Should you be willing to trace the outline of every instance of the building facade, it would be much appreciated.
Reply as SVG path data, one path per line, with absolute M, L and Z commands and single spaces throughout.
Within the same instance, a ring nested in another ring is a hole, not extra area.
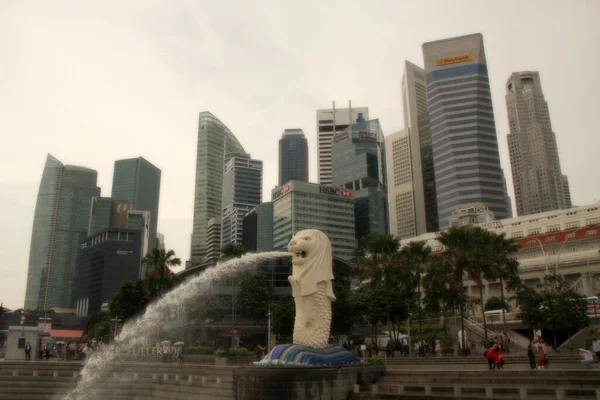
M 207 245 L 206 262 L 216 262 L 220 258 L 221 252 L 221 217 L 216 217 L 210 219 L 207 224 Z
M 291 181 L 284 185 L 272 190 L 273 216 L 273 250 L 285 250 L 291 238 L 298 232 L 305 229 L 319 229 L 328 236 L 332 245 L 333 255 L 342 259 L 351 259 L 356 248 L 354 194 L 353 190 L 298 181 Z
M 334 186 L 352 190 L 355 204 L 355 215 L 357 240 L 370 233 L 389 233 L 389 218 L 388 214 L 385 141 L 379 121 L 375 119 L 351 125 L 333 138 L 332 149 L 333 182 Z
M 221 249 L 231 243 L 238 244 L 242 244 L 243 238 L 243 223 L 244 215 L 256 206 L 261 203 L 262 197 L 262 169 L 263 165 L 262 161 L 251 159 L 249 155 L 232 155 L 226 163 L 223 178 L 223 191 L 222 204 L 223 208 L 221 218 Z
M 102 304 L 108 302 L 113 295 L 118 291 L 121 283 L 127 280 L 134 280 L 139 277 L 141 261 L 143 257 L 142 248 L 143 233 L 138 229 L 109 228 L 92 235 L 80 244 L 76 283 L 73 288 L 76 308 L 81 317 L 99 311 Z
M 87 168 L 62 164 L 59 160 L 48 154 L 44 168 L 36 202 L 32 231 L 25 301 L 24 308 L 28 310 L 58 308 L 70 308 L 72 300 L 72 285 L 77 264 L 77 255 L 81 241 L 85 239 L 88 228 L 91 199 L 100 195 L 100 189 L 96 186 L 97 172 Z
M 386 147 L 387 173 L 388 185 L 387 183 L 389 205 L 390 233 L 401 238 L 407 238 L 416 236 L 415 196 L 413 186 L 411 163 L 411 144 L 406 129 L 386 136 Z
M 283 132 L 282 137 L 279 141 L 279 187 L 291 180 L 309 181 L 309 172 L 308 168 L 309 164 L 308 148 L 307 141 L 302 129 L 287 129 Z
M 569 208 L 571 204 L 567 177 L 562 175 L 555 133 L 552 130 L 548 106 L 542 91 L 540 76 L 537 71 L 514 72 L 508 79 L 506 86 L 506 101 L 510 132 L 508 136 L 508 142 L 517 212 L 518 216 Z
M 115 201 L 123 201 L 131 203 L 134 210 L 141 211 L 146 211 L 150 213 L 150 218 L 148 244 L 149 249 L 154 249 L 157 245 L 156 241 L 157 233 L 160 190 L 161 178 L 161 170 L 143 158 L 139 157 L 130 159 L 117 160 L 114 165 L 112 191 L 111 198 Z
M 474 224 L 481 227 L 514 239 L 519 243 L 520 249 L 515 258 L 520 264 L 520 275 L 527 285 L 534 287 L 549 273 L 555 271 L 563 275 L 573 289 L 585 296 L 595 296 L 600 290 L 600 203 L 590 205 L 523 216 Z M 434 253 L 443 251 L 444 247 L 437 240 L 439 233 L 430 233 L 413 238 L 402 240 L 401 246 L 414 241 L 426 241 Z M 500 297 L 500 282 L 485 282 L 484 303 L 490 297 Z M 470 296 L 479 297 L 479 287 L 474 281 L 465 281 Z M 505 295 L 508 299 L 512 294 L 505 288 Z
M 264 252 L 273 250 L 273 202 L 265 202 L 258 205 L 244 216 L 244 227 L 243 244 L 246 249 L 251 252 Z
M 207 222 L 212 218 L 221 216 L 222 208 L 223 174 L 225 154 L 232 153 L 238 153 L 245 154 L 244 149 L 232 132 L 217 118 L 209 112 L 200 112 L 199 117 L 194 204 L 193 229 L 191 237 L 191 256 L 190 263 L 185 264 L 190 266 L 203 263 L 206 256 L 207 236 Z
M 434 166 L 439 224 L 439 229 L 446 229 L 454 209 L 468 205 L 479 205 L 484 206 L 494 213 L 496 220 L 508 217 L 506 206 L 506 195 L 503 185 L 503 176 L 500 163 L 494 117 L 482 34 L 474 34 L 431 42 L 423 44 L 428 108 L 428 121 L 431 132 L 433 161 Z
M 402 201 L 403 207 L 413 207 L 413 211 L 402 209 L 401 214 L 414 214 L 414 235 L 418 235 L 439 230 L 439 225 L 437 213 L 437 205 L 431 136 L 431 130 L 429 126 L 426 89 L 425 71 L 421 68 L 406 60 L 402 84 L 402 91 L 403 111 L 407 141 L 409 146 L 412 190 L 413 202 Z M 405 235 L 410 233 L 410 229 L 406 228 L 402 233 Z M 388 157 L 388 163 L 392 162 Z
M 317 132 L 318 154 L 318 183 L 324 185 L 332 185 L 332 140 L 335 135 L 343 131 L 349 126 L 358 122 L 363 122 L 369 119 L 368 107 L 353 108 L 350 101 L 348 108 L 336 109 L 334 101 L 332 109 L 323 109 L 317 110 Z

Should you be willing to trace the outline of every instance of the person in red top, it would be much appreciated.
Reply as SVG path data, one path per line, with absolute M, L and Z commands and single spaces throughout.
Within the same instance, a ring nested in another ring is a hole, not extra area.
M 498 347 L 499 346 L 495 345 L 489 349 L 486 355 L 486 358 L 488 362 L 489 369 L 492 370 L 497 365 L 496 361 L 497 359 Z
M 495 361 L 497 369 L 503 369 L 503 367 L 505 363 L 503 355 L 501 350 L 499 349 L 497 349 L 495 357 Z

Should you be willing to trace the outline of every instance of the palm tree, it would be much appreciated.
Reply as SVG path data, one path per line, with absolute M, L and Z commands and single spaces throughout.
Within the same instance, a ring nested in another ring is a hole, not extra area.
M 421 281 L 422 269 L 428 261 L 431 254 L 431 247 L 427 245 L 425 241 L 418 241 L 416 242 L 412 242 L 404 246 L 401 251 L 401 256 L 414 271 L 415 280 L 416 280 L 419 321 L 420 332 L 422 332 L 422 328 Z
M 363 246 L 365 257 L 364 272 L 363 277 L 371 288 L 375 290 L 383 290 L 383 293 L 389 294 L 402 285 L 399 268 L 400 263 L 398 250 L 399 246 L 399 238 L 389 234 L 372 234 L 363 238 Z M 391 307 L 390 305 L 389 296 L 385 295 L 385 299 L 388 330 L 390 336 L 390 340 L 393 340 L 390 325 L 392 318 L 390 311 Z
M 492 260 L 489 279 L 491 281 L 499 280 L 500 284 L 502 302 L 505 303 L 504 284 L 505 281 L 509 283 L 509 291 L 512 287 L 511 282 L 518 276 L 519 268 L 519 262 L 513 257 L 519 250 L 519 244 L 515 239 L 507 238 L 505 233 L 497 234 L 494 233 L 492 237 L 490 256 Z M 506 329 L 506 323 L 505 314 L 503 311 L 502 315 L 504 328 Z
M 451 265 L 453 275 L 449 281 L 455 286 L 460 295 L 459 305 L 461 321 L 461 340 L 462 350 L 466 349 L 465 343 L 464 316 L 464 292 L 463 277 L 465 273 L 469 271 L 472 259 L 476 257 L 475 240 L 477 233 L 476 229 L 471 226 L 463 226 L 461 227 L 453 227 L 441 233 L 437 240 L 446 248 L 443 255 L 445 261 Z
M 492 276 L 493 272 L 492 267 L 493 263 L 492 258 L 493 253 L 494 235 L 493 233 L 479 227 L 472 227 L 472 256 L 468 264 L 467 271 L 468 276 L 477 284 L 479 291 L 479 301 L 481 305 L 481 312 L 483 320 L 485 343 L 488 343 L 487 324 L 485 313 L 483 296 L 484 280 L 493 280 Z
M 150 271 L 146 279 L 149 287 L 150 294 L 153 298 L 159 296 L 166 291 L 173 287 L 177 280 L 176 275 L 172 272 L 171 267 L 180 266 L 181 264 L 181 260 L 175 256 L 175 252 L 171 250 L 166 251 L 163 249 L 154 248 L 151 253 L 147 254 L 142 261 L 142 264 L 145 265 L 147 270 Z

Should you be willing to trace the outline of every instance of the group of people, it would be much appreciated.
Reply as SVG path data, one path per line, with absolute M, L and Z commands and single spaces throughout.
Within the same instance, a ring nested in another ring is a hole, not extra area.
M 497 369 L 499 370 L 503 369 L 505 362 L 503 354 L 503 351 L 498 343 L 496 343 L 490 348 L 486 354 L 486 358 L 488 362 L 489 370 Z
M 181 346 L 178 351 L 176 349 L 172 349 L 165 345 L 162 349 L 163 362 L 168 363 L 172 362 L 173 356 L 177 355 L 179 362 L 179 364 L 183 364 L 186 357 L 186 351 L 184 346 Z
M 541 337 L 537 337 L 533 342 L 533 343 L 528 345 L 527 352 L 528 357 L 531 369 L 546 369 L 548 365 L 549 353 L 549 348 Z

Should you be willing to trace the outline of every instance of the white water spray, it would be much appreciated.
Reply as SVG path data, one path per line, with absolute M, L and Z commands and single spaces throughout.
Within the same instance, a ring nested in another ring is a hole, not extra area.
M 213 267 L 206 270 L 199 275 L 183 283 L 164 295 L 161 299 L 149 305 L 143 315 L 132 321 L 126 323 L 114 343 L 106 347 L 104 351 L 93 353 L 81 371 L 81 378 L 76 388 L 64 397 L 64 400 L 81 400 L 88 399 L 93 395 L 95 383 L 111 365 L 122 350 L 130 346 L 145 344 L 152 332 L 163 323 L 165 313 L 175 313 L 182 302 L 206 294 L 214 281 L 224 278 L 229 278 L 258 265 L 266 261 L 292 255 L 287 252 L 267 252 L 255 254 L 247 254 L 239 258 L 220 263 Z

